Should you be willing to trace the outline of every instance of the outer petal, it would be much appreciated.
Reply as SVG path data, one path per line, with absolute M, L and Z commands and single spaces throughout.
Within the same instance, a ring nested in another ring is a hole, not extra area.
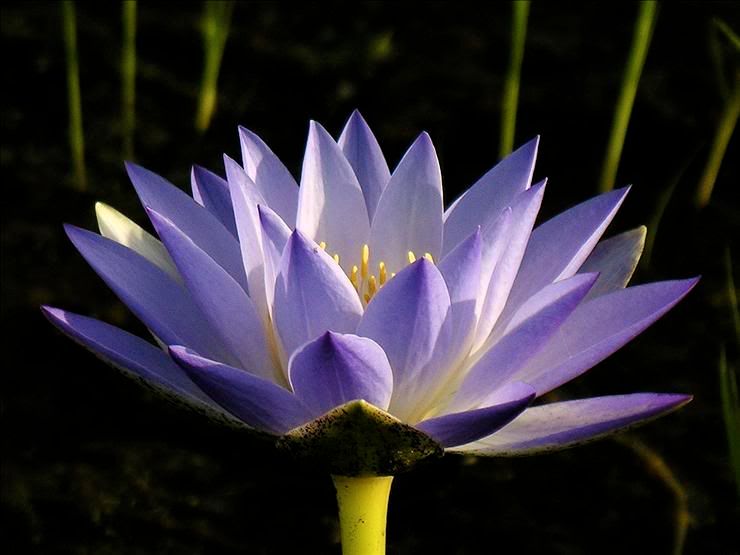
M 303 236 L 299 231 L 294 231 L 285 247 L 275 285 L 274 322 L 278 335 L 288 356 L 308 341 L 312 340 L 328 330 L 343 333 L 354 333 L 362 312 L 362 305 L 348 278 L 334 261 L 314 243 Z
M 393 383 L 393 374 L 387 358 L 381 347 L 372 340 L 354 335 L 343 335 L 328 331 L 293 354 L 290 361 L 290 382 L 295 394 L 309 409 L 314 416 L 319 416 L 349 401 L 362 399 L 381 409 L 386 410 L 391 398 Z
M 238 242 L 220 222 L 217 218 L 182 191 L 158 175 L 132 163 L 127 163 L 126 168 L 130 178 L 144 207 L 152 208 L 172 221 L 196 244 L 205 251 L 237 281 L 246 288 L 246 280 L 242 265 Z
M 512 289 L 502 318 L 506 319 L 511 316 L 518 306 L 533 294 L 548 284 L 574 275 L 589 255 L 624 200 L 629 188 L 624 188 L 603 194 L 578 205 L 547 221 L 532 232 L 516 281 Z
M 86 260 L 106 283 L 148 328 L 165 344 L 185 344 L 218 359 L 234 361 L 229 352 L 213 332 L 205 317 L 185 288 L 173 280 L 161 270 L 133 251 L 117 243 L 85 230 L 68 225 L 64 227 L 70 239 Z
M 194 382 L 200 386 L 208 395 L 232 414 L 251 427 L 272 434 L 280 435 L 310 420 L 309 413 L 296 396 L 286 389 L 269 381 L 232 367 L 204 358 L 181 346 L 170 347 L 170 354 L 188 373 Z
M 101 235 L 119 243 L 133 250 L 161 269 L 177 282 L 181 283 L 182 279 L 172 259 L 162 243 L 134 222 L 110 206 L 98 201 L 95 206 L 97 220 Z
M 639 227 L 622 233 L 598 243 L 579 270 L 580 273 L 589 272 L 600 272 L 599 278 L 587 297 L 587 300 L 626 287 L 636 268 L 643 250 L 646 234 L 646 226 Z
M 369 220 L 362 191 L 352 168 L 334 139 L 317 122 L 311 122 L 300 187 L 296 228 L 317 242 L 326 242 L 331 254 L 339 254 L 341 263 L 348 269 L 359 259 L 362 245 L 367 242 L 369 234 Z
M 291 228 L 295 227 L 298 198 L 298 186 L 294 179 L 279 159 L 265 143 L 254 133 L 240 126 L 239 131 L 244 170 L 248 176 L 255 184 L 258 190 L 267 203 Z
M 447 353 L 451 350 L 449 342 L 450 330 L 445 324 L 450 306 L 450 300 L 444 280 L 435 266 L 426 259 L 420 259 L 399 273 L 378 292 L 368 305 L 358 328 L 358 334 L 375 340 L 383 349 L 387 355 L 394 373 L 394 391 L 389 411 L 402 420 L 410 422 L 426 413 L 424 402 L 434 395 L 440 382 L 445 376 Z
M 284 248 L 288 241 L 291 233 L 290 229 L 277 214 L 267 207 L 263 206 L 258 206 L 259 217 L 260 221 L 264 260 L 265 289 L 268 307 L 271 315 L 274 298 L 274 293 L 275 281 Z
M 419 423 L 415 427 L 432 437 L 436 441 L 446 448 L 452 447 L 469 443 L 490 435 L 509 423 L 526 409 L 535 397 L 535 390 L 524 383 L 514 383 L 507 387 L 504 394 L 508 399 L 492 406 L 451 414 L 429 419 Z
M 202 391 L 166 353 L 147 342 L 125 331 L 100 321 L 52 307 L 43 306 L 42 311 L 49 321 L 67 335 L 90 350 L 103 360 L 119 369 L 129 376 L 163 393 L 198 409 L 205 409 L 213 416 L 223 419 L 226 413 Z
M 212 172 L 202 167 L 195 165 L 191 171 L 191 186 L 194 199 L 212 213 L 234 237 L 238 237 L 236 227 L 233 208 L 231 202 L 228 184 L 224 179 Z
M 377 140 L 359 111 L 355 110 L 350 117 L 338 141 L 340 147 L 354 170 L 362 190 L 370 222 L 372 221 L 379 199 L 390 178 L 390 172 Z
M 576 377 L 592 367 L 632 339 L 670 309 L 692 289 L 699 279 L 661 282 L 627 288 L 585 302 L 576 309 L 541 352 L 534 356 L 516 377 L 531 384 L 540 395 Z
M 456 451 L 481 455 L 504 456 L 528 455 L 540 452 L 557 450 L 594 440 L 606 435 L 641 424 L 677 409 L 689 402 L 693 398 L 687 395 L 647 393 L 610 396 L 554 403 L 530 408 L 508 425 L 490 437 L 453 449 Z
M 476 226 L 485 226 L 489 221 L 493 221 L 506 207 L 511 205 L 515 197 L 530 186 L 540 137 L 536 137 L 505 158 L 480 178 L 445 214 L 443 253 L 447 253 L 474 231 Z
M 273 364 L 261 319 L 252 301 L 237 282 L 211 258 L 178 229 L 171 221 L 150 209 L 149 215 L 157 230 L 172 254 L 184 279 L 196 302 L 224 343 L 234 355 L 243 369 L 267 379 L 274 380 L 278 373 Z
M 581 274 L 548 286 L 522 306 L 503 335 L 471 368 L 446 412 L 457 411 L 475 407 L 491 392 L 506 384 L 538 350 L 542 348 L 583 299 L 597 278 L 597 274 Z M 516 381 L 525 381 L 516 377 Z
M 418 257 L 428 252 L 437 260 L 440 258 L 442 243 L 442 213 L 443 209 L 441 173 L 436 153 L 428 134 L 422 133 L 409 149 L 395 170 L 379 201 L 373 221 L 370 234 L 370 254 L 376 264 L 383 260 L 389 272 L 399 272 L 407 263 L 407 253 L 412 250 Z

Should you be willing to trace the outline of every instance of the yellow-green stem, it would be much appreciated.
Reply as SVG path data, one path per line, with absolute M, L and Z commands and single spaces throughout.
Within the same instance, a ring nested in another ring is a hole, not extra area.
M 386 523 L 388 502 L 393 476 L 348 477 L 342 476 L 333 476 L 338 501 L 342 548 L 343 555 L 384 555 L 386 542 Z
M 136 0 L 125 0 L 122 4 L 123 36 L 123 41 L 121 65 L 122 85 L 122 129 L 124 157 L 129 160 L 133 159 L 134 151 L 135 109 L 136 48 L 136 34 L 137 4 Z
M 69 141 L 74 168 L 76 189 L 86 190 L 86 172 L 84 156 L 84 143 L 80 86 L 77 40 L 76 10 L 74 1 L 66 0 L 61 4 L 66 58 L 69 122 Z
M 505 80 L 502 104 L 502 118 L 500 144 L 500 157 L 504 157 L 512 151 L 515 137 L 515 130 L 520 83 L 521 70 L 523 58 L 528 17 L 530 2 L 526 0 L 517 0 L 512 3 L 512 12 L 513 18 L 511 42 L 511 50 L 509 66 Z

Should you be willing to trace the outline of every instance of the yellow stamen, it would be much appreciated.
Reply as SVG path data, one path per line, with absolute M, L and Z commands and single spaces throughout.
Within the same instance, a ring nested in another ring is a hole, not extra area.
M 364 299 L 366 304 L 369 303 L 370 299 L 371 298 L 369 294 L 365 293 L 364 295 Z
M 414 253 L 412 251 L 408 251 L 407 254 L 408 263 L 410 264 L 416 261 L 416 257 Z
M 375 275 L 371 275 L 369 276 L 368 285 L 368 292 L 370 297 L 372 297 L 377 291 L 377 283 Z
M 387 270 L 384 262 L 380 262 L 378 266 L 379 270 L 379 282 L 381 286 L 384 285 L 387 280 Z
M 340 259 L 339 254 L 334 254 L 333 257 L 334 261 L 338 264 L 340 263 Z
M 351 272 L 350 278 L 352 285 L 356 288 L 354 289 L 358 289 L 359 283 L 358 276 L 359 270 L 357 266 L 358 265 L 353 265 Z
M 367 279 L 368 275 L 369 253 L 369 246 L 365 243 L 362 248 L 361 267 L 361 276 L 363 280 Z
M 397 272 L 392 272 L 391 275 L 391 280 L 394 276 L 395 278 L 396 273 Z
M 430 252 L 425 252 L 424 254 L 424 258 L 425 258 L 431 262 L 434 263 L 434 261 L 433 257 Z
M 321 241 L 319 244 L 319 246 L 322 250 L 326 250 L 326 243 L 325 241 Z

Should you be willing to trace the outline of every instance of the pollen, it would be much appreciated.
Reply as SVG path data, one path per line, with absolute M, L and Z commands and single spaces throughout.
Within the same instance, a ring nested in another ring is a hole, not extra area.
M 384 262 L 379 262 L 378 267 L 379 282 L 381 286 L 385 284 L 387 280 L 387 271 L 386 266 Z
M 368 275 L 369 257 L 369 245 L 365 243 L 362 247 L 361 260 L 361 276 L 363 281 L 367 279 Z
M 409 264 L 410 264 L 416 261 L 416 257 L 413 251 L 408 251 L 407 254 L 407 259 Z

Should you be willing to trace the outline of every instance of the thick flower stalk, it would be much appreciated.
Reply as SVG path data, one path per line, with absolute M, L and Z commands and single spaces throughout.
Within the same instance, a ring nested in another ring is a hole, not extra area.
M 299 185 L 258 135 L 240 127 L 242 165 L 225 156 L 225 179 L 198 166 L 192 169 L 192 198 L 156 174 L 130 163 L 126 168 L 160 240 L 104 203 L 96 206 L 101 235 L 67 225 L 68 236 L 89 264 L 154 335 L 155 344 L 102 322 L 48 306 L 44 312 L 56 326 L 108 362 L 158 390 L 219 419 L 276 436 L 281 446 L 326 465 L 338 484 L 353 476 L 389 476 L 410 467 L 420 458 L 447 451 L 492 456 L 525 455 L 572 446 L 660 416 L 690 401 L 687 395 L 643 392 L 531 405 L 535 399 L 582 374 L 636 336 L 678 302 L 697 282 L 693 279 L 626 287 L 638 261 L 646 234 L 643 227 L 600 240 L 628 191 L 616 190 L 584 202 L 534 228 L 546 182 L 531 184 L 538 139 L 528 142 L 485 174 L 444 211 L 441 173 L 431 138 L 422 132 L 391 174 L 377 141 L 359 113 L 353 113 L 338 140 L 312 121 Z

